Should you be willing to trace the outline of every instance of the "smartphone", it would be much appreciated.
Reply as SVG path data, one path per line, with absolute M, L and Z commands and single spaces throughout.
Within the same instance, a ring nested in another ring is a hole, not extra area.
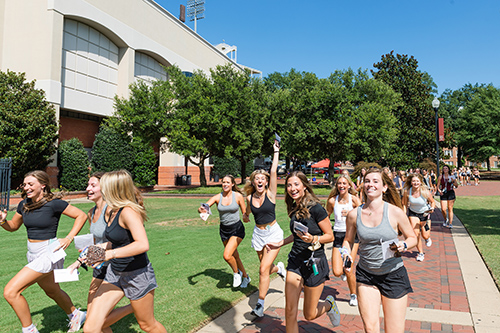
M 347 256 L 344 262 L 344 267 L 347 268 L 351 268 L 352 262 L 349 256 Z

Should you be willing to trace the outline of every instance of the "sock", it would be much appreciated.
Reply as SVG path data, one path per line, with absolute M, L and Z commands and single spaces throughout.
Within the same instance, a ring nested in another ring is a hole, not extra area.
M 258 302 L 257 303 L 262 305 L 263 308 L 264 306 L 264 300 L 262 299 L 258 299 Z
M 22 332 L 25 333 L 38 333 L 38 331 L 33 323 L 30 326 L 26 327 L 22 327 Z

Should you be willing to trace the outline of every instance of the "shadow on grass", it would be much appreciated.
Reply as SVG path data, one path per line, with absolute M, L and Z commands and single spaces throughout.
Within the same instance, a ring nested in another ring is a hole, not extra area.
M 235 311 L 230 302 L 226 300 L 214 297 L 204 302 L 200 305 L 201 310 L 208 316 L 213 319 L 226 312 L 226 310 L 229 315 L 233 314 L 232 319 L 236 315 Z M 224 322 L 224 328 L 222 328 L 224 332 L 236 332 L 238 331 L 234 325 L 232 320 Z
M 188 281 L 190 285 L 195 285 L 199 282 L 195 280 L 197 276 L 207 276 L 212 278 L 217 281 L 218 281 L 216 286 L 220 289 L 225 288 L 232 288 L 233 275 L 228 273 L 224 270 L 220 269 L 205 269 L 205 270 L 196 274 L 192 275 L 188 277 Z
M 34 322 L 40 333 L 48 333 L 58 331 L 66 332 L 69 329 L 67 316 L 59 306 L 55 305 L 52 305 L 31 313 L 32 317 L 38 317 L 40 314 L 42 318 L 41 322 L 35 318 L 34 318 Z M 130 326 L 138 324 L 133 314 L 130 314 L 123 318 L 118 322 L 111 326 L 114 332 L 133 333 L 139 332 Z M 43 329 L 39 328 L 43 326 Z
M 454 212 L 459 218 L 470 233 L 474 235 L 500 235 L 500 218 L 498 215 L 498 209 L 463 209 L 454 207 Z

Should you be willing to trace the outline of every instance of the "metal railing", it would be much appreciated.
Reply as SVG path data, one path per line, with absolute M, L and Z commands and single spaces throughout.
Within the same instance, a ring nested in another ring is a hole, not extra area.
M 0 192 L 1 190 L 0 197 L 0 208 L 1 210 L 5 209 L 9 210 L 10 196 L 11 181 L 12 165 L 12 158 L 8 158 L 6 159 L 0 159 Z

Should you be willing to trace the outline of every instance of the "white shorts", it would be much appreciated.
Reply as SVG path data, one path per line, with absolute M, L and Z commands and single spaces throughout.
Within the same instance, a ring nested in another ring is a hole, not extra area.
M 261 251 L 266 244 L 283 240 L 284 236 L 283 231 L 277 222 L 270 226 L 268 225 L 265 229 L 261 229 L 256 226 L 255 225 L 252 237 L 252 247 L 257 251 Z
M 28 249 L 27 256 L 28 264 L 24 267 L 27 267 L 39 273 L 48 273 L 56 269 L 62 269 L 64 264 L 64 259 L 60 260 L 53 264 L 47 252 L 48 250 L 49 240 L 45 241 L 39 242 L 31 242 L 27 241 L 27 245 Z M 55 239 L 51 241 L 57 241 L 57 237 Z

